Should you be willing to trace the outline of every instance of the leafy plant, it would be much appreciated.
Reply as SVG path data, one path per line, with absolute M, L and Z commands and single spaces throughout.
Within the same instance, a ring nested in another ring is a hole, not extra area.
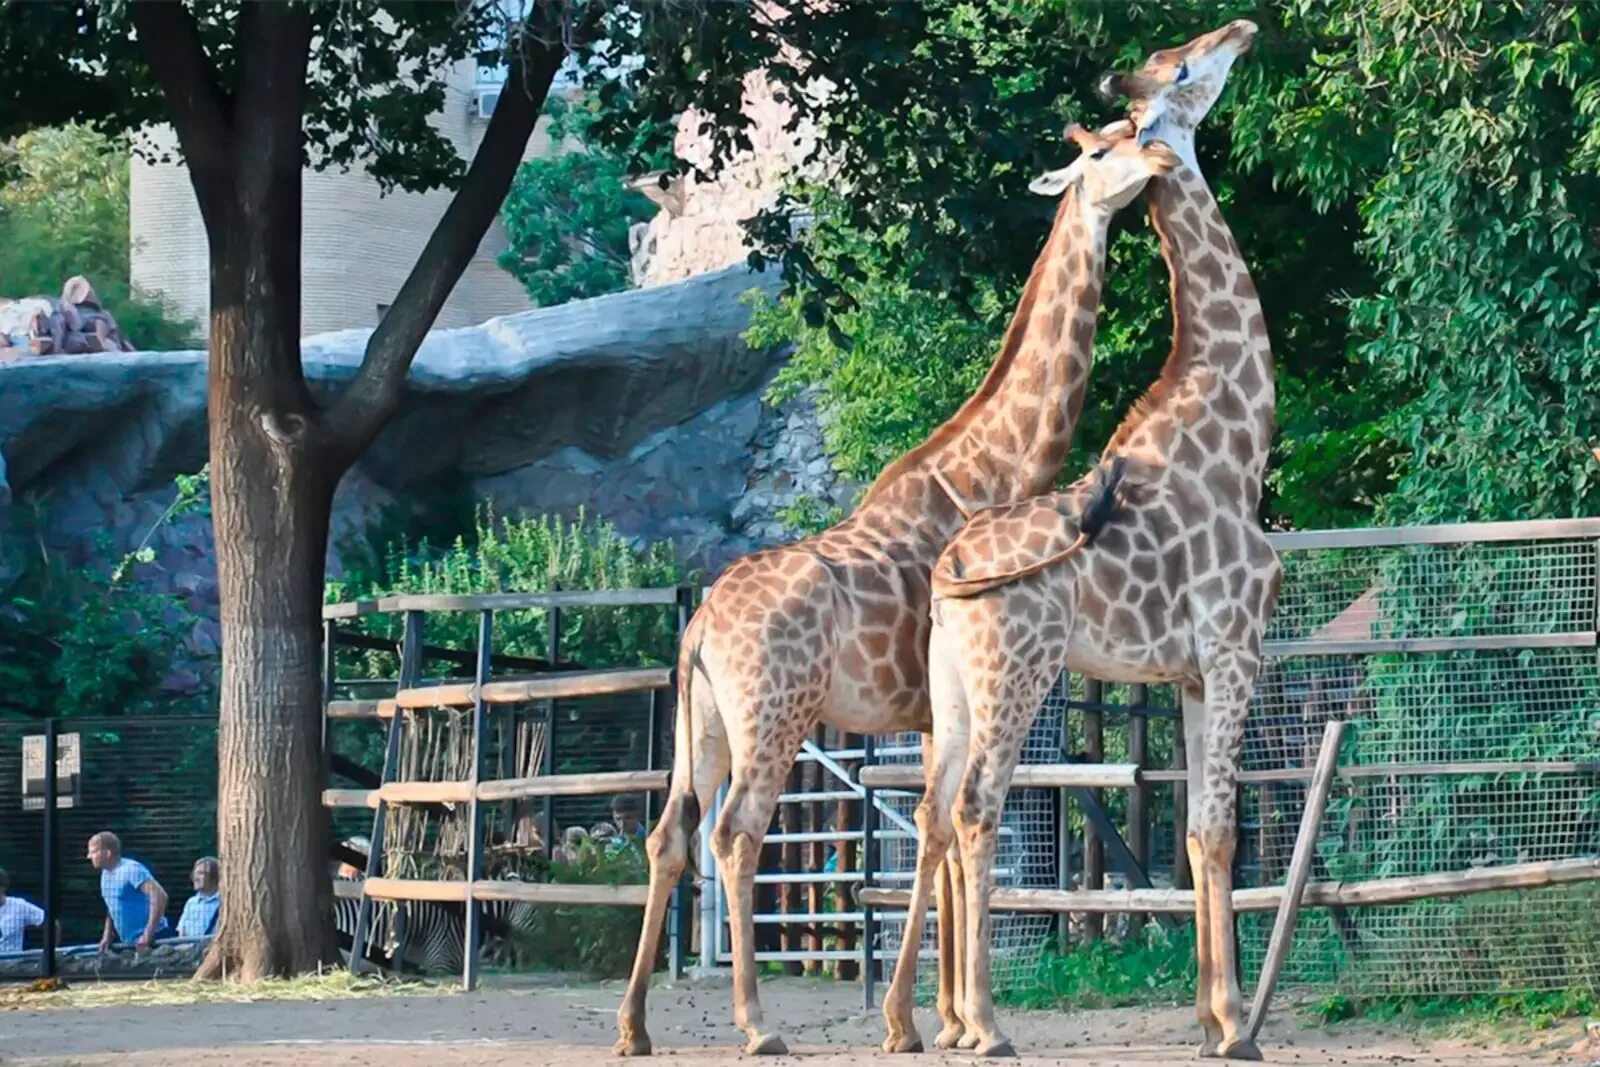
M 501 267 L 516 276 L 536 304 L 546 306 L 622 290 L 630 284 L 629 230 L 634 224 L 649 220 L 657 210 L 646 196 L 624 186 L 628 175 L 625 156 L 593 143 L 588 134 L 598 117 L 599 97 L 592 94 L 570 98 L 550 95 L 544 109 L 550 120 L 546 135 L 557 150 L 552 154 L 533 158 L 521 164 L 500 212 L 510 243 L 497 260 Z
M 576 906 L 536 906 L 516 930 L 512 939 L 512 956 L 516 967 L 579 972 L 593 978 L 613 978 L 629 974 L 639 934 L 638 908 L 588 905 Z M 559 883 L 622 885 L 648 882 L 648 865 L 642 849 L 634 842 L 620 842 L 609 848 L 584 848 L 573 861 L 556 861 L 549 866 L 549 881 Z
M 1121 941 L 1103 940 L 1089 941 L 1065 953 L 1047 952 L 1030 980 L 1007 992 L 1006 999 L 1018 1006 L 1037 1008 L 1093 1008 L 1176 1000 L 1192 995 L 1198 975 L 1192 923 L 1171 931 L 1152 923 L 1134 937 Z
M 72 124 L 23 133 L 0 146 L 0 244 L 0 294 L 14 298 L 59 294 L 66 279 L 80 273 L 89 279 L 125 337 L 140 349 L 155 350 L 192 348 L 195 344 L 195 325 L 178 318 L 159 298 L 133 291 L 130 278 L 128 149 L 124 142 L 83 126 Z
M 443 547 L 400 539 L 391 544 L 378 572 L 355 570 L 326 584 L 328 601 L 406 594 L 479 594 L 562 589 L 576 590 L 662 588 L 690 581 L 667 543 L 639 545 L 621 536 L 610 523 L 589 518 L 582 508 L 570 522 L 557 516 L 496 517 L 491 505 L 482 507 L 472 532 Z M 592 666 L 671 663 L 676 653 L 676 613 L 671 607 L 592 607 L 561 612 L 560 646 L 562 658 Z M 550 614 L 543 610 L 499 612 L 495 617 L 496 651 L 539 658 L 547 654 Z M 441 613 L 429 619 L 428 640 L 458 648 L 474 648 L 477 620 L 469 613 Z M 346 653 L 352 669 L 365 668 L 373 677 L 392 677 L 396 666 L 390 653 Z M 380 615 L 374 625 L 382 636 L 398 638 L 400 619 Z

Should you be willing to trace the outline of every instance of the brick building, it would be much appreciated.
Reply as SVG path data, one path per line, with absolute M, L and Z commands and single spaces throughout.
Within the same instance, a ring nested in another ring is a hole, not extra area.
M 449 202 L 451 192 L 437 189 L 420 195 L 396 190 L 382 196 L 377 182 L 364 171 L 307 171 L 304 176 L 302 228 L 302 336 L 346 328 L 372 328 L 388 307 Z M 203 339 L 208 327 L 208 271 L 205 232 L 184 165 L 179 162 L 149 162 L 135 157 L 130 164 L 130 272 L 135 287 L 164 296 L 180 314 L 195 321 Z M 506 232 L 496 218 L 438 318 L 438 328 L 473 325 L 497 315 L 527 310 L 532 305 L 517 279 L 497 266 L 495 257 L 507 246 Z M 451 67 L 446 76 L 446 103 L 432 123 L 470 160 L 487 129 L 487 111 L 504 76 L 503 68 L 482 70 L 470 59 Z M 543 118 L 524 152 L 524 159 L 552 151 Z M 175 133 L 165 125 L 147 134 L 158 147 L 175 147 Z M 568 84 L 562 77 L 551 91 L 565 91 Z

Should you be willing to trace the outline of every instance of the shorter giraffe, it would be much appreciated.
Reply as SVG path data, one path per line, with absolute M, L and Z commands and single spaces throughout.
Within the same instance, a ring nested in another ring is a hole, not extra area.
M 1250 46 L 1256 26 L 1242 20 L 1150 60 L 1134 110 L 1142 139 L 1159 135 L 1186 164 L 1152 183 L 1147 196 L 1173 280 L 1174 346 L 1159 380 L 1134 408 L 1105 449 L 1099 471 L 1063 492 L 982 511 L 953 539 L 934 568 L 929 658 L 935 741 L 919 812 L 920 851 L 897 981 L 911 970 L 933 872 L 954 841 L 963 875 L 963 1023 L 980 1055 L 1011 1055 L 1011 1045 L 996 1028 L 989 985 L 989 894 L 999 819 L 1020 751 L 1043 697 L 1065 667 L 1112 681 L 1176 682 L 1182 687 L 1190 791 L 1188 850 L 1195 877 L 1200 978 L 1196 1007 L 1206 1036 L 1201 1053 L 1259 1060 L 1259 1050 L 1243 1031 L 1232 941 L 1231 867 L 1236 833 L 1234 807 L 1240 740 L 1282 571 L 1256 517 L 1273 415 L 1273 372 L 1265 325 L 1248 271 L 1193 158 L 1193 127 L 1218 96 L 1234 59 Z M 909 1023 L 909 1006 L 900 1020 L 890 1015 L 890 1038 Z

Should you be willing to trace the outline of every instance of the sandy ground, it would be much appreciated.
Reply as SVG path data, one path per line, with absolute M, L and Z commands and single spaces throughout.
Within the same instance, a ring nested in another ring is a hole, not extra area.
M 613 984 L 558 988 L 525 983 L 461 995 L 239 1004 L 234 1003 L 0 1011 L 0 1060 L 10 1065 L 136 1066 L 220 1063 L 249 1067 L 510 1065 L 544 1067 L 585 1067 L 624 1062 L 611 1054 L 620 986 Z M 1262 1043 L 1268 1062 L 1313 1067 L 1507 1067 L 1542 1064 L 1600 1064 L 1600 1048 L 1580 1045 L 1581 1024 L 1546 1034 L 1538 1047 L 1493 1048 L 1455 1043 L 1424 1043 L 1398 1029 L 1345 1024 L 1331 1030 L 1310 1027 L 1282 1009 L 1268 1019 Z M 1006 1013 L 1004 1019 L 1024 1063 L 1129 1067 L 1196 1062 L 1192 1052 L 1197 1033 L 1190 1009 L 1162 1008 L 1094 1011 Z M 862 1011 L 859 986 L 780 978 L 763 985 L 767 1017 L 787 1035 L 794 1054 L 771 1063 L 823 1067 L 892 1061 L 876 1049 L 882 1034 L 880 1015 Z M 738 1032 L 731 1027 L 727 980 L 657 985 L 650 1003 L 650 1027 L 659 1060 L 677 1064 L 731 1064 L 741 1060 Z M 971 1061 L 971 1054 L 951 1052 L 892 1058 L 897 1067 Z M 917 1014 L 926 1039 L 936 1030 L 932 1010 Z

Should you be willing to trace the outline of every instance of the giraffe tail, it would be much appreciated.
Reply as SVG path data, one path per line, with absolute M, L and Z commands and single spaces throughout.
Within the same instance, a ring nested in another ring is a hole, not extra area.
M 1021 580 L 1063 562 L 1089 547 L 1115 516 L 1119 491 L 1126 472 L 1126 459 L 1120 455 L 1098 468 L 1096 482 L 1078 520 L 1079 535 L 1066 548 L 1010 572 L 971 578 L 952 577 L 938 571 L 934 574 L 932 591 L 935 597 L 949 599 L 970 598 Z
M 694 728 L 692 685 L 695 672 L 706 670 L 700 653 L 699 627 L 692 621 L 686 629 L 679 655 L 677 684 L 678 694 L 679 724 L 685 744 L 684 750 L 686 762 L 684 779 L 687 785 L 680 795 L 679 828 L 685 842 L 687 866 L 692 879 L 697 882 L 701 879 L 698 850 L 694 845 L 702 814 L 694 772 L 694 755 L 697 744 Z

